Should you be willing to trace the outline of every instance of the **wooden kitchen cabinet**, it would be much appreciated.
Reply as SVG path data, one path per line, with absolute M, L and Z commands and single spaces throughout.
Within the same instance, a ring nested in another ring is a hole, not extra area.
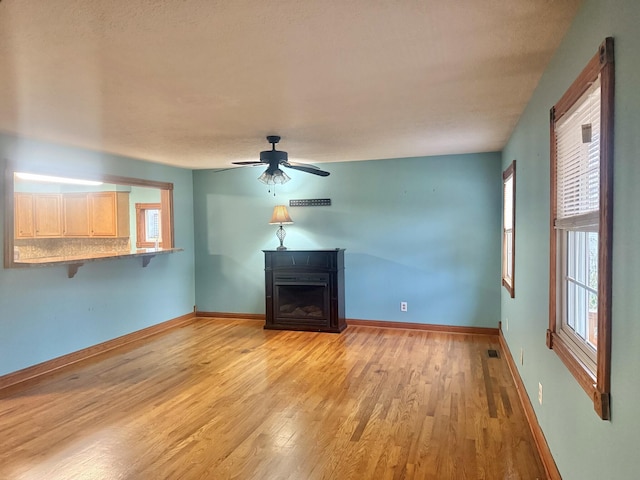
M 117 216 L 115 202 L 115 198 L 112 192 L 99 192 L 91 195 L 89 199 L 90 221 L 90 232 L 91 236 L 116 236 L 117 224 Z
M 35 237 L 61 237 L 63 232 L 62 225 L 61 194 L 34 194 L 34 203 Z
M 31 238 L 35 236 L 34 219 L 34 209 L 33 194 L 29 193 L 16 193 L 14 202 L 15 208 L 14 221 L 15 219 L 15 225 L 14 229 L 16 238 Z
M 130 228 L 129 225 L 129 192 L 97 192 L 89 194 L 89 206 L 90 236 L 95 237 L 128 237 Z
M 61 194 L 46 194 L 16 193 L 14 198 L 15 208 L 14 212 L 15 222 L 15 238 L 61 237 L 63 232 L 62 223 Z
M 63 208 L 63 235 L 66 237 L 86 237 L 90 236 L 89 207 L 88 193 L 78 193 L 76 194 L 64 194 L 62 198 Z
M 102 192 L 53 194 L 27 193 L 16 193 L 14 202 L 15 238 L 54 238 L 59 237 L 82 238 L 96 237 L 100 238 L 121 237 L 128 237 L 130 232 L 129 219 L 129 192 Z

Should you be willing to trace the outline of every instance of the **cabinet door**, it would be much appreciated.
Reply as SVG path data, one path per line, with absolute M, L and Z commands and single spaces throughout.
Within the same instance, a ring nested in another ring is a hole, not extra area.
M 62 237 L 61 194 L 34 194 L 35 228 L 35 237 Z
M 89 237 L 89 216 L 88 195 L 85 193 L 78 193 L 76 194 L 66 194 L 62 196 L 63 210 L 63 234 L 67 237 Z
M 116 198 L 115 192 L 100 192 L 98 193 L 92 193 L 89 197 L 89 212 L 91 232 L 91 236 L 106 237 L 115 237 L 117 233 Z
M 15 238 L 32 238 L 35 232 L 34 227 L 34 209 L 33 194 L 29 193 L 16 193 L 14 201 L 15 207 L 14 213 L 15 227 Z
M 129 192 L 115 192 L 116 197 L 117 209 L 117 237 L 130 237 L 130 225 L 129 202 Z

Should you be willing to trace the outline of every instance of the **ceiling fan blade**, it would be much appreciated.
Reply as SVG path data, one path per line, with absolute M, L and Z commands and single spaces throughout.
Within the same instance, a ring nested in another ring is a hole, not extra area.
M 317 167 L 313 166 L 297 164 L 285 163 L 281 164 L 292 169 L 297 170 L 316 175 L 325 177 L 330 175 L 330 173 L 322 170 Z
M 260 176 L 259 180 L 268 184 L 274 181 L 274 177 L 280 178 L 284 177 L 288 178 L 279 167 L 281 165 L 285 167 L 323 177 L 330 176 L 329 172 L 325 171 L 314 165 L 310 164 L 304 164 L 293 162 L 289 163 L 288 158 L 288 152 L 276 150 L 275 146 L 279 141 L 281 137 L 274 135 L 268 135 L 267 140 L 272 146 L 272 150 L 260 151 L 260 161 L 247 161 L 231 162 L 235 165 L 247 166 L 268 165 L 267 170 Z
M 239 165 L 264 165 L 265 163 L 266 162 L 256 161 L 243 161 L 239 162 L 231 162 L 232 164 Z

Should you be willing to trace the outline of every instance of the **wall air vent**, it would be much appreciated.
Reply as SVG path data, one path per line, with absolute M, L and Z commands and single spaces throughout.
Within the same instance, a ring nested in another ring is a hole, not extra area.
M 298 199 L 289 201 L 289 206 L 292 207 L 321 206 L 331 206 L 331 199 L 327 198 L 321 199 Z

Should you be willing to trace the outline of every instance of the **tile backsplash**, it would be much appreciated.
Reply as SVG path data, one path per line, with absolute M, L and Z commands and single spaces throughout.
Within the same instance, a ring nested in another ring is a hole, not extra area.
M 127 253 L 131 251 L 130 237 L 124 237 L 120 238 L 54 238 L 32 239 L 14 239 L 14 260 L 23 260 L 41 258 L 76 256 L 85 256 L 89 257 L 93 254 L 116 253 Z

